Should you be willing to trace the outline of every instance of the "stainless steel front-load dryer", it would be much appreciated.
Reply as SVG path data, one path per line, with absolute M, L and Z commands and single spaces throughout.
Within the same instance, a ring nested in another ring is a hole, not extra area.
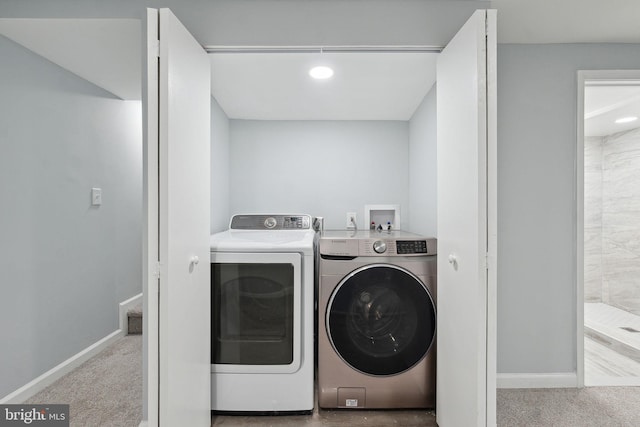
M 436 239 L 399 231 L 325 231 L 321 237 L 319 245 L 318 342 L 318 406 L 325 408 L 435 408 L 436 351 L 435 346 L 436 320 Z

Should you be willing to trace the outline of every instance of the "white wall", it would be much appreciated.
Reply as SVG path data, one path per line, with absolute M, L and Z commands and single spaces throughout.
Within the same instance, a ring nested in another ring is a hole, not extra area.
M 437 236 L 437 159 L 436 88 L 435 84 L 427 94 L 409 122 L 410 130 L 409 157 L 409 222 L 411 226 L 410 231 L 427 236 Z
M 230 213 L 263 212 L 298 212 L 325 217 L 325 229 L 344 229 L 346 225 L 346 212 L 357 212 L 358 227 L 364 227 L 364 204 L 400 204 L 402 210 L 408 207 L 408 160 L 409 122 L 385 121 L 259 121 L 230 120 Z
M 498 236 L 498 373 L 563 373 L 576 371 L 576 204 L 575 200 L 576 182 L 575 164 L 576 158 L 577 70 L 614 69 L 640 69 L 640 44 L 575 44 L 571 45 L 498 45 Z
M 0 397 L 5 396 L 118 328 L 118 303 L 141 292 L 142 140 L 140 102 L 121 100 L 0 36 L 0 170 L 0 326 Z M 90 206 L 91 187 L 102 187 L 103 204 L 99 207 Z
M 230 215 L 229 214 L 229 175 L 230 171 L 229 162 L 229 120 L 224 112 L 216 101 L 212 96 L 211 101 L 211 149 L 210 153 L 211 159 L 211 222 L 210 229 L 211 233 L 222 231 L 228 228 Z

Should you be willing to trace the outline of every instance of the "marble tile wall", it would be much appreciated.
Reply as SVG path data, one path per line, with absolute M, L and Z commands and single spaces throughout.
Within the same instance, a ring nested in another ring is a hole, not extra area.
M 585 138 L 585 217 L 584 224 L 585 254 L 585 302 L 603 302 L 636 314 L 640 315 L 640 128 L 601 138 Z
M 640 315 L 640 127 L 630 131 L 609 136 L 604 138 L 602 152 L 602 272 L 603 296 L 607 295 L 609 304 Z
M 603 302 L 602 287 L 602 155 L 603 137 L 586 137 L 584 144 L 584 266 L 584 292 L 585 302 Z

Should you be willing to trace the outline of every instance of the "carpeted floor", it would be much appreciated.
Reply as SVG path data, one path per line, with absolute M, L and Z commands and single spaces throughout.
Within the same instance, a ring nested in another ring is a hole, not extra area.
M 141 420 L 142 383 L 141 364 L 142 336 L 133 335 L 122 338 L 98 355 L 27 401 L 27 403 L 70 403 L 71 426 L 108 426 L 137 427 Z M 500 389 L 497 393 L 497 419 L 499 427 L 623 427 L 640 426 L 640 387 L 591 387 L 580 389 Z M 316 410 L 313 415 L 294 417 L 212 417 L 213 425 L 239 426 L 260 425 L 281 426 L 285 425 L 308 426 L 349 426 L 356 425 L 371 426 L 406 425 L 435 425 L 433 411 L 334 411 Z
M 640 387 L 589 387 L 581 389 L 500 389 L 497 393 L 497 416 L 498 426 L 515 426 L 540 427 L 544 426 L 571 427 L 640 426 Z
M 121 338 L 102 352 L 29 399 L 24 403 L 37 404 L 45 403 L 56 404 L 70 404 L 70 426 L 85 427 L 99 426 L 128 427 L 138 427 L 142 417 L 142 335 L 130 335 Z

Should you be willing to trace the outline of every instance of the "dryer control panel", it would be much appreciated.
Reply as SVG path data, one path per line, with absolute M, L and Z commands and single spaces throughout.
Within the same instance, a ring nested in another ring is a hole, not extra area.
M 308 215 L 289 215 L 275 214 L 271 215 L 267 214 L 247 214 L 245 215 L 234 215 L 231 220 L 229 229 L 252 230 L 307 230 L 311 228 L 311 217 Z

